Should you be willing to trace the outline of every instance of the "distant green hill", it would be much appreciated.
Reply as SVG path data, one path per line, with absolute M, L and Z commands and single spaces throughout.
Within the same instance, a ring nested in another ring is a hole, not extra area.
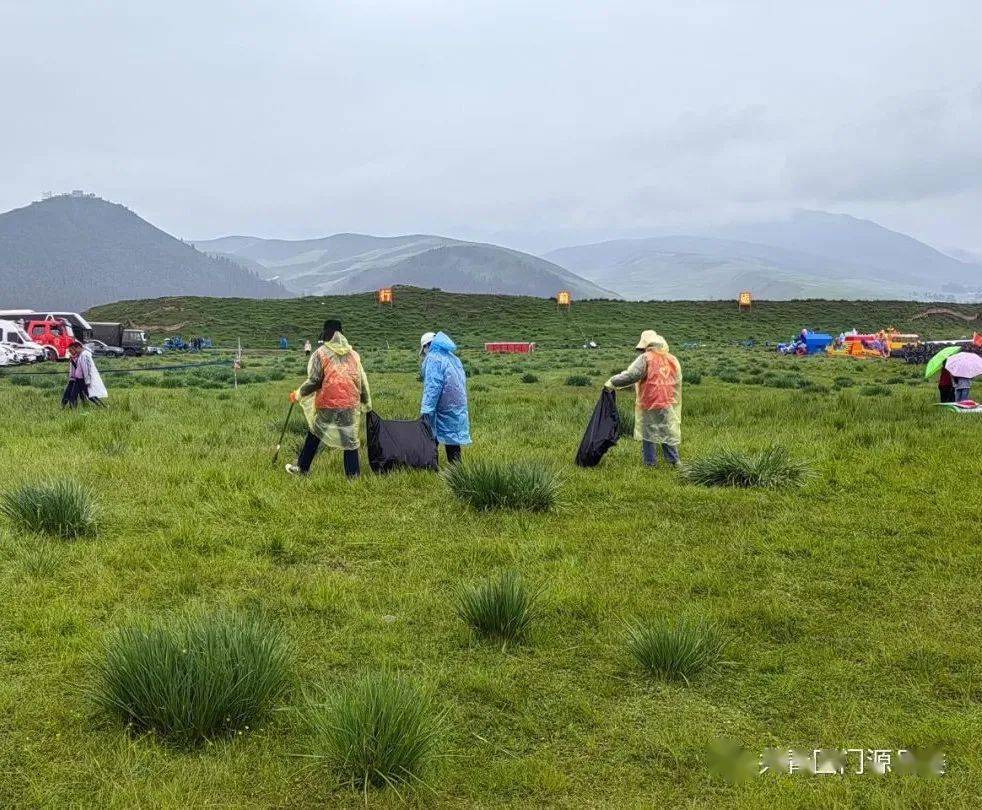
M 319 239 L 295 241 L 236 236 L 196 242 L 199 250 L 232 259 L 268 279 L 275 279 L 297 294 L 332 295 L 365 292 L 395 284 L 447 290 L 452 292 L 521 295 L 548 297 L 567 289 L 580 298 L 617 298 L 617 293 L 585 279 L 550 261 L 525 253 L 496 245 L 470 242 L 431 235 L 380 237 L 358 234 L 337 234 Z
M 286 296 L 285 288 L 265 280 L 228 259 L 211 256 L 151 225 L 126 207 L 91 196 L 59 195 L 0 215 L 0 308 L 63 309 L 76 311 L 92 305 L 134 296 L 201 295 L 256 297 Z
M 340 316 L 352 341 L 360 347 L 413 347 L 424 330 L 446 329 L 462 347 L 481 348 L 486 341 L 507 340 L 535 341 L 542 348 L 576 346 L 590 339 L 606 346 L 633 346 L 641 329 L 654 328 L 665 334 L 671 343 L 698 341 L 786 340 L 803 327 L 837 333 L 847 329 L 874 330 L 890 326 L 935 337 L 971 336 L 972 326 L 941 317 L 912 320 L 925 304 L 894 301 L 758 301 L 749 313 L 740 313 L 735 301 L 685 302 L 575 301 L 569 313 L 559 310 L 554 301 L 540 298 L 457 294 L 411 288 L 397 288 L 394 306 L 379 306 L 372 294 L 263 301 L 189 297 L 128 301 L 97 307 L 88 312 L 94 319 L 131 321 L 159 337 L 168 333 L 207 335 L 226 345 L 274 346 L 282 334 L 294 344 L 316 336 L 325 317 Z M 948 305 L 966 312 L 978 311 L 979 306 Z

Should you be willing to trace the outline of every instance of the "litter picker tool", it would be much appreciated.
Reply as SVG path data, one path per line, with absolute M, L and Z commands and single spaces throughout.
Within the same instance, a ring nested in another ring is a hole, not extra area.
M 272 463 L 275 466 L 291 416 L 295 403 L 291 401 L 288 411 L 278 442 L 276 445 Z

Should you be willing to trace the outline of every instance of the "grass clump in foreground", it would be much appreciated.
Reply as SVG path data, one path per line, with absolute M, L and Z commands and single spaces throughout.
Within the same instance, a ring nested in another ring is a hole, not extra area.
M 543 512 L 551 510 L 555 503 L 559 485 L 554 474 L 546 467 L 533 463 L 477 461 L 452 466 L 443 474 L 448 485 L 457 498 L 480 510 L 511 509 Z
M 682 680 L 686 682 L 700 673 L 719 664 L 727 644 L 717 627 L 711 623 L 701 620 L 675 619 L 663 618 L 651 623 L 634 622 L 628 626 L 627 649 L 633 657 L 648 674 L 666 680 Z
M 280 632 L 261 620 L 234 615 L 217 614 L 193 618 L 168 619 L 154 626 L 126 626 L 110 637 L 98 662 L 90 696 L 95 704 L 136 731 L 153 731 L 172 742 L 191 746 L 215 737 L 246 729 L 263 717 L 286 691 L 289 680 L 289 650 Z
M 785 448 L 773 447 L 756 454 L 746 454 L 725 449 L 683 465 L 683 475 L 689 482 L 705 486 L 760 487 L 766 488 L 799 486 L 804 483 L 811 473 L 807 464 L 791 459 Z
M 520 574 L 512 569 L 495 578 L 489 578 L 479 583 L 462 586 L 456 594 L 455 605 L 457 614 L 478 636 L 507 643 L 518 643 L 526 638 L 537 611 L 536 605 L 538 593 L 526 586 Z
M 578 387 L 585 387 L 590 385 L 592 380 L 587 376 L 579 374 L 568 376 L 565 381 L 565 386 Z
M 94 533 L 96 528 L 96 507 L 90 494 L 81 484 L 70 480 L 57 480 L 23 485 L 19 488 L 0 495 L 0 512 L 17 527 L 25 530 L 47 534 L 67 539 L 74 539 Z
M 346 784 L 361 790 L 371 787 L 426 785 L 421 778 L 435 757 L 444 720 L 442 715 L 435 711 L 428 696 L 407 680 L 389 673 L 375 673 L 368 675 L 346 687 L 329 701 L 310 707 L 310 720 L 316 739 L 317 755 L 329 761 L 332 768 Z

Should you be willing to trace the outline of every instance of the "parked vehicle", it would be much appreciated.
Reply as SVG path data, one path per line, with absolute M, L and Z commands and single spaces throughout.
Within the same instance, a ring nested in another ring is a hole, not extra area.
M 75 338 L 83 342 L 93 337 L 90 323 L 78 313 L 72 312 L 36 311 L 24 309 L 26 310 L 8 310 L 0 311 L 0 319 L 7 319 L 19 322 L 21 326 L 27 329 L 28 324 L 33 321 L 40 321 L 49 320 L 66 322 Z
M 68 355 L 68 348 L 76 338 L 71 326 L 63 319 L 29 320 L 25 326 L 25 330 L 32 340 L 42 346 L 49 359 L 66 359 Z
M 109 345 L 102 341 L 97 339 L 93 339 L 85 343 L 86 348 L 90 350 L 95 356 L 116 357 L 122 357 L 126 354 L 122 347 Z
M 47 355 L 43 346 L 31 340 L 29 336 L 18 323 L 7 320 L 0 320 L 0 344 L 7 344 L 13 349 L 23 350 L 29 355 L 32 362 L 47 359 Z
M 129 356 L 140 356 L 145 352 L 147 343 L 146 334 L 141 330 L 124 327 L 122 323 L 108 322 L 91 322 L 92 338 L 102 341 L 110 346 L 119 347 Z
M 22 358 L 10 344 L 0 344 L 0 367 L 17 365 L 23 362 Z

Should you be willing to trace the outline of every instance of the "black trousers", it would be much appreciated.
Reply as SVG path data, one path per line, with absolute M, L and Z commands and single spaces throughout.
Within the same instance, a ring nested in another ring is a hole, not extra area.
M 445 445 L 445 449 L 447 460 L 449 464 L 456 464 L 461 462 L 461 446 L 457 445 Z
M 955 390 L 953 386 L 938 386 L 941 403 L 955 402 Z
M 76 379 L 70 379 L 64 391 L 61 403 L 63 407 L 75 408 L 78 404 L 80 398 L 83 402 L 88 400 L 87 387 L 84 380 Z
M 308 473 L 321 442 L 320 438 L 308 431 L 305 441 L 298 456 L 297 465 L 303 473 Z M 345 475 L 350 478 L 360 476 L 360 462 L 358 450 L 343 450 L 343 464 Z

